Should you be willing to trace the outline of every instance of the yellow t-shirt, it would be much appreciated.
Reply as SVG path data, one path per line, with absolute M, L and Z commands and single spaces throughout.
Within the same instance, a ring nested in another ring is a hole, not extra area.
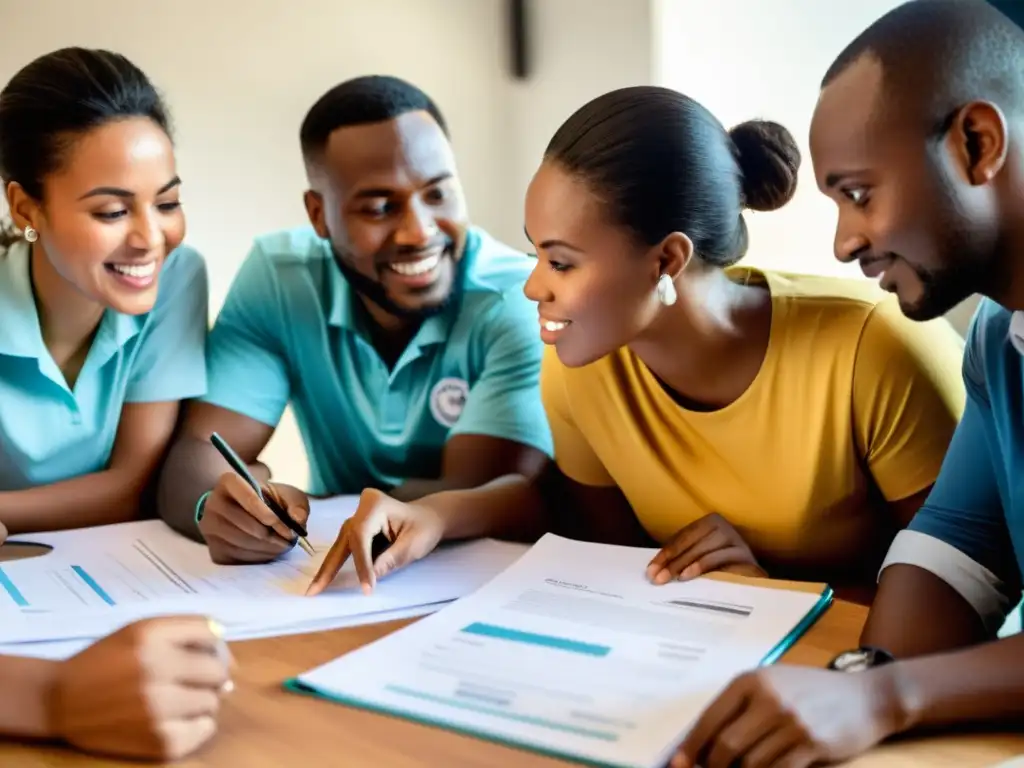
M 686 410 L 678 404 L 634 353 L 626 347 L 582 368 L 566 368 L 549 347 L 542 366 L 542 395 L 554 439 L 556 461 L 563 473 L 580 484 L 619 487 L 647 532 L 662 544 L 686 525 L 714 511 L 729 520 L 764 564 L 785 564 L 791 573 L 845 571 L 876 567 L 880 551 L 887 547 L 896 525 L 882 505 L 867 502 L 869 491 L 895 502 L 926 489 L 935 479 L 966 400 L 960 371 L 964 342 L 944 319 L 919 324 L 904 317 L 895 300 L 871 282 L 765 272 L 745 268 L 732 270 L 741 280 L 766 282 L 772 297 L 771 329 L 765 360 L 750 387 L 734 403 L 712 412 Z

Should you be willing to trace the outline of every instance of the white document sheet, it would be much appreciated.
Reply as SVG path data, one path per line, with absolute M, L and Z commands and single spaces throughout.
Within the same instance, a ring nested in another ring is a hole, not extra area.
M 596 764 L 642 768 L 664 765 L 698 713 L 735 674 L 773 660 L 831 603 L 831 590 L 819 595 L 705 579 L 654 586 L 645 579 L 644 571 L 655 550 L 589 544 L 548 535 L 505 571 L 483 587 L 417 623 L 296 678 L 288 687 L 344 702 Z
M 264 638 L 269 635 L 278 636 L 301 634 L 357 626 L 365 624 L 387 622 L 424 616 L 437 610 L 447 603 L 434 604 L 369 614 L 310 621 L 306 623 L 297 623 L 280 628 L 269 634 L 266 630 L 244 631 L 235 631 L 232 642 Z M 0 644 L 0 655 L 59 660 L 70 658 L 95 642 L 93 638 Z
M 0 568 L 0 644 L 97 638 L 139 618 L 176 613 L 212 615 L 225 625 L 229 639 L 280 634 L 297 625 L 329 626 L 333 622 L 361 615 L 374 622 L 374 614 L 451 601 L 477 588 L 525 552 L 526 546 L 487 539 L 448 546 L 380 581 L 371 597 L 361 593 L 352 561 L 348 562 L 330 588 L 314 598 L 303 595 L 344 521 L 354 512 L 355 498 L 343 497 L 311 504 L 309 539 L 317 554 L 312 558 L 297 547 L 272 564 L 223 566 L 212 563 L 206 547 L 177 534 L 160 521 L 147 521 L 15 538 L 54 546 L 52 552 L 40 557 L 4 563 Z

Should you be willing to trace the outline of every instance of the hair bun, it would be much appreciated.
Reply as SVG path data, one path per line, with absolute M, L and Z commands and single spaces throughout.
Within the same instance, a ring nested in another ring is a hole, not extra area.
M 737 150 L 737 159 L 742 175 L 742 189 L 745 207 L 759 211 L 771 211 L 782 207 L 792 198 L 796 190 L 798 172 L 801 161 L 801 154 L 791 133 L 783 126 L 774 122 L 762 120 L 749 120 L 734 127 L 728 132 Z

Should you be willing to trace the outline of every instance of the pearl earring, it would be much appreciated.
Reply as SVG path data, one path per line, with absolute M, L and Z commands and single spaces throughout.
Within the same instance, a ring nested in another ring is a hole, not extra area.
M 673 281 L 670 276 L 666 274 L 662 274 L 657 283 L 657 292 L 659 300 L 664 306 L 671 306 L 677 301 L 677 293 Z
M 24 230 L 24 238 L 27 242 L 32 243 L 36 242 L 38 239 L 38 233 L 32 226 L 27 226 Z

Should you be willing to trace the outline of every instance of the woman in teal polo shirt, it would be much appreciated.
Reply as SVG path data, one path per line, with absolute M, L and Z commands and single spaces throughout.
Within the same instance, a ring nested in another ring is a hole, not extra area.
M 208 310 L 206 267 L 198 254 L 181 244 L 186 230 L 166 109 L 146 75 L 120 54 L 71 47 L 42 56 L 17 73 L 0 93 L 0 171 L 12 220 L 0 236 L 0 519 L 12 533 L 114 523 L 139 517 L 142 497 L 175 426 L 180 400 L 205 393 L 205 344 Z

